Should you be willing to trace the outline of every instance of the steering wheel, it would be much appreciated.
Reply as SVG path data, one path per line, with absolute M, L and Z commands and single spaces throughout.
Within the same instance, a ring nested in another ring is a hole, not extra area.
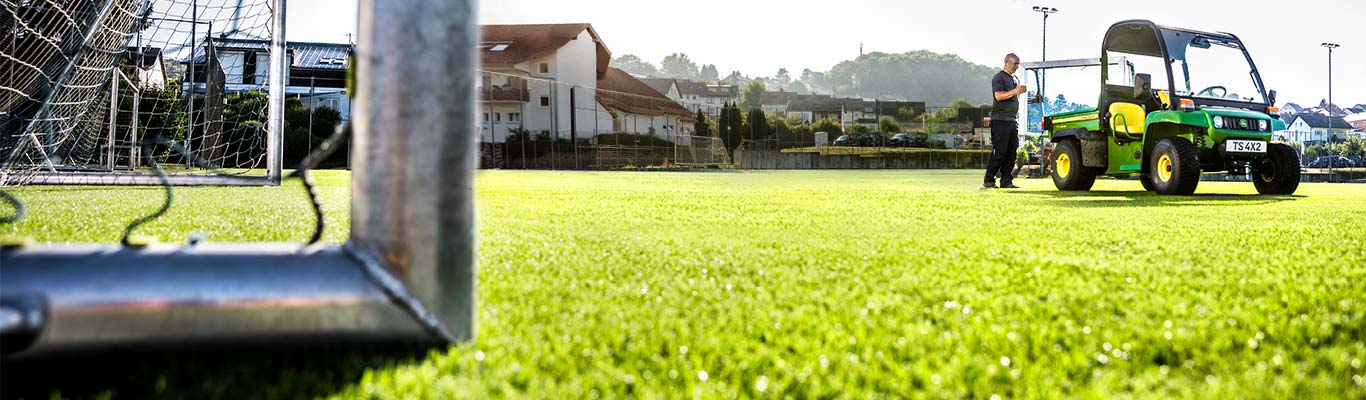
M 1222 86 L 1210 86 L 1196 93 L 1195 96 L 1204 97 L 1210 97 L 1223 98 L 1228 95 L 1228 90 Z M 1217 88 L 1221 93 L 1216 95 L 1214 92 Z M 1210 96 L 1203 96 L 1206 94 Z

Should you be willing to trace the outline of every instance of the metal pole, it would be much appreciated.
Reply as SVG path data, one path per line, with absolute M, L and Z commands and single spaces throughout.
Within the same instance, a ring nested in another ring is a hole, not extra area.
M 475 0 L 361 0 L 359 10 L 359 45 L 357 49 L 355 138 L 351 228 L 352 244 L 371 253 L 460 340 L 475 338 L 476 237 L 472 171 L 477 167 L 475 97 L 477 26 Z
M 140 163 L 138 152 L 141 146 L 139 145 L 138 132 L 140 116 L 140 102 L 141 86 L 146 85 L 139 80 L 139 84 L 133 88 L 133 103 L 132 107 L 133 113 L 130 125 L 130 169 L 137 169 Z M 143 55 L 142 36 L 141 34 L 142 30 L 140 25 L 137 35 L 138 70 L 141 74 L 141 63 Z M 140 10 L 146 8 L 146 1 L 143 1 Z M 193 62 L 193 51 L 192 49 L 191 60 Z
M 283 126 L 285 98 L 285 86 L 288 82 L 287 75 L 289 66 L 286 50 L 286 29 L 285 25 L 286 11 L 286 0 L 270 0 L 273 12 L 272 19 L 272 29 L 269 76 L 266 151 L 267 180 L 272 183 L 278 185 L 281 179 Z
M 118 101 L 119 93 L 119 69 L 117 65 L 111 70 L 110 89 L 108 140 L 106 152 L 106 166 L 111 172 L 114 167 L 114 152 L 117 122 Z
M 195 81 L 194 77 L 195 71 L 195 53 L 197 50 L 197 27 L 198 23 L 197 12 L 197 0 L 192 2 L 191 34 L 190 39 L 191 56 L 187 79 L 189 82 L 187 96 L 187 129 L 183 146 L 188 154 L 192 154 L 192 138 L 194 127 L 194 97 Z M 191 157 L 185 157 L 185 162 L 187 167 L 192 166 Z M 208 54 L 206 49 L 205 53 L 207 65 Z
M 316 103 L 316 99 L 315 76 L 310 75 L 310 102 L 309 117 L 306 147 L 305 151 L 311 151 L 312 147 L 312 130 L 314 126 L 314 112 L 317 105 Z

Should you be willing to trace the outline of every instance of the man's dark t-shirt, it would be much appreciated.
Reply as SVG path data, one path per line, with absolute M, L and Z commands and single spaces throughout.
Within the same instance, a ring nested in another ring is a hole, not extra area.
M 1009 74 L 1004 71 L 999 71 L 992 79 L 993 104 L 990 112 L 990 116 L 993 121 L 1015 121 L 1018 113 L 1018 95 L 1003 101 L 995 99 L 994 93 L 1014 90 L 1018 85 L 1014 78 Z

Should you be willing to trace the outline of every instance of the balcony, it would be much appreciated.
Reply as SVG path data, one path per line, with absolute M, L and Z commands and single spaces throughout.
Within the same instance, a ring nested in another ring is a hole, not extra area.
M 493 87 L 479 87 L 477 90 L 478 101 L 494 101 L 517 102 L 529 102 L 529 92 L 526 88 L 508 87 L 503 87 L 495 86 Z

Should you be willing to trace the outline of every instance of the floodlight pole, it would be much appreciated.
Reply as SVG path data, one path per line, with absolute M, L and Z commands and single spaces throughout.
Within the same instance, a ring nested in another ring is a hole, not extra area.
M 1325 42 L 1320 45 L 1328 49 L 1328 107 L 1327 107 L 1330 117 L 1334 116 L 1332 109 L 1333 104 L 1332 87 L 1332 54 L 1334 49 L 1340 47 L 1340 45 L 1335 43 L 1327 43 Z M 1330 134 L 1331 132 L 1331 122 L 1330 124 Z
M 1046 43 L 1047 21 L 1050 14 L 1060 11 L 1056 8 L 1041 6 L 1033 6 L 1033 11 L 1041 13 L 1043 16 L 1042 23 L 1042 44 L 1041 53 L 1042 61 L 1047 61 L 1046 50 Z M 1044 87 L 1044 83 L 1046 80 L 1046 70 L 1042 71 L 1038 90 L 1037 92 L 1041 99 L 1045 95 Z

